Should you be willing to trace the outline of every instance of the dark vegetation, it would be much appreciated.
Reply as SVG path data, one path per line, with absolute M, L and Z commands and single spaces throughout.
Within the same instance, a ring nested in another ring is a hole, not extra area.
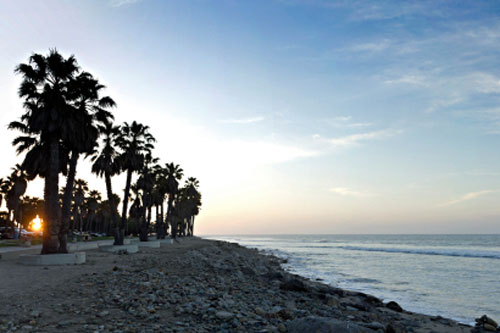
M 19 120 L 11 122 L 8 127 L 21 133 L 13 142 L 18 154 L 22 154 L 23 162 L 14 167 L 10 176 L 0 180 L 0 201 L 5 200 L 7 211 L 0 213 L 0 230 L 4 237 L 10 237 L 22 229 L 29 229 L 31 221 L 38 215 L 43 219 L 43 241 L 42 254 L 67 253 L 67 240 L 83 232 L 114 236 L 114 245 L 121 245 L 126 235 L 138 235 L 142 241 L 147 241 L 149 233 L 156 233 L 156 238 L 163 239 L 170 233 L 172 237 L 193 235 L 194 220 L 201 207 L 201 197 L 198 179 L 188 177 L 183 186 L 179 185 L 184 174 L 180 166 L 173 163 L 162 164 L 153 154 L 155 139 L 146 125 L 134 121 L 117 125 L 113 123 L 114 117 L 112 112 L 117 106 L 111 97 L 103 95 L 104 86 L 91 74 L 80 68 L 74 56 L 65 58 L 56 50 L 51 50 L 48 55 L 33 54 L 28 61 L 17 66 L 15 72 L 23 78 L 19 90 L 19 97 L 23 100 L 24 110 Z M 82 158 L 88 158 L 92 163 L 92 172 L 103 178 L 106 186 L 106 197 L 97 191 L 89 189 L 87 181 L 76 178 L 78 163 Z M 37 177 L 44 178 L 44 192 L 43 199 L 25 196 L 28 183 Z M 122 198 L 112 191 L 112 178 L 122 173 L 126 173 L 126 182 Z M 65 185 L 59 184 L 60 174 L 65 175 Z M 121 214 L 117 209 L 121 201 Z

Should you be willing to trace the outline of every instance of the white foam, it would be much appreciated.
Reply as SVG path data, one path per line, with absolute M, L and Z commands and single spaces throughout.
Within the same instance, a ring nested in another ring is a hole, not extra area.
M 451 256 L 458 257 L 483 258 L 500 259 L 500 251 L 471 250 L 467 249 L 460 249 L 438 248 L 411 248 L 389 247 L 376 247 L 354 246 L 338 246 L 338 248 L 349 250 L 364 251 L 379 252 L 402 253 L 414 254 L 431 255 Z

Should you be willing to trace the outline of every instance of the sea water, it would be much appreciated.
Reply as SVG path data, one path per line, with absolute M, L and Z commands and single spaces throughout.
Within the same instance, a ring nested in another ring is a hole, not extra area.
M 207 238 L 236 242 L 244 246 L 263 250 L 287 259 L 285 266 L 287 270 L 311 279 L 320 279 L 324 282 L 340 288 L 365 292 L 376 296 L 387 302 L 392 300 L 397 302 L 406 310 L 432 315 L 439 315 L 457 320 L 464 323 L 472 324 L 475 318 L 485 314 L 500 321 L 500 235 L 273 235 L 271 236 L 212 236 Z

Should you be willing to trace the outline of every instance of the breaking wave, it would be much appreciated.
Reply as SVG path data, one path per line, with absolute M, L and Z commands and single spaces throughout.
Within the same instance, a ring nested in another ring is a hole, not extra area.
M 340 246 L 338 247 L 347 250 L 364 251 L 377 252 L 402 253 L 428 255 L 450 256 L 457 257 L 484 258 L 496 259 L 500 259 L 500 251 L 484 251 L 476 250 L 458 249 L 426 248 L 401 248 L 375 247 L 353 246 Z

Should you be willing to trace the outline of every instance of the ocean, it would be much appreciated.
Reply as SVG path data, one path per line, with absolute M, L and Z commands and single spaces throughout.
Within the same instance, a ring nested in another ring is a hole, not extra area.
M 500 321 L 500 235 L 274 235 L 260 236 L 212 236 L 204 238 L 224 240 L 268 252 L 288 260 L 284 266 L 289 271 L 311 279 L 319 279 L 323 282 L 341 288 L 364 292 L 378 297 L 385 301 L 396 301 L 406 310 L 432 315 L 439 315 L 472 325 L 475 318 L 485 314 Z

